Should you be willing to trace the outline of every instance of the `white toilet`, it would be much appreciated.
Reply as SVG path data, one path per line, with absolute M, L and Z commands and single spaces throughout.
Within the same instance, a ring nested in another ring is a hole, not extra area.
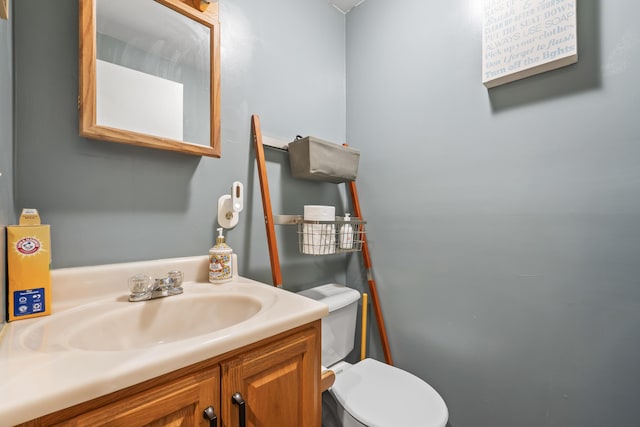
M 431 386 L 419 378 L 407 372 L 372 359 L 366 359 L 352 365 L 341 360 L 350 353 L 354 346 L 357 306 L 360 295 L 356 290 L 338 284 L 327 284 L 303 291 L 300 294 L 328 305 L 330 314 L 322 320 L 322 364 L 335 372 L 335 381 L 329 393 L 323 393 L 323 410 L 322 423 L 323 427 L 403 427 L 408 426 L 445 427 L 448 420 L 448 409 L 443 399 Z

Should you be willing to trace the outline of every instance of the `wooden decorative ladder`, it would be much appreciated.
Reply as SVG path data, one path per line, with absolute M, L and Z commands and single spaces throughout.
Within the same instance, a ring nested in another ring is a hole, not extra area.
M 259 177 L 269 253 L 273 285 L 277 287 L 282 287 L 282 275 L 280 266 L 275 228 L 266 169 L 263 140 L 259 118 L 256 114 L 251 117 L 252 137 L 254 143 Z M 369 290 L 386 363 L 393 366 L 393 362 L 375 281 L 373 277 L 370 254 L 365 234 L 363 234 L 362 254 L 366 270 Z M 355 181 L 350 181 L 348 185 L 355 217 L 363 219 Z

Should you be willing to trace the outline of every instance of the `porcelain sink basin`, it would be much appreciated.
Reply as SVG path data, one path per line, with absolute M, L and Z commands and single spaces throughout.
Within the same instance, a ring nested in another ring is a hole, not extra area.
M 61 315 L 40 321 L 23 332 L 23 343 L 28 349 L 45 352 L 63 351 L 70 348 L 91 351 L 112 351 L 135 350 L 210 334 L 244 322 L 256 315 L 263 307 L 265 301 L 245 294 L 223 294 L 204 294 L 189 295 L 185 294 L 148 301 L 131 303 L 122 301 L 87 305 L 66 312 Z
M 228 283 L 214 285 L 208 282 L 209 256 L 201 256 L 53 269 L 51 273 L 51 315 L 25 319 L 5 324 L 0 334 L 0 425 L 16 425 L 152 379 L 207 360 L 223 361 L 235 351 L 311 323 L 319 327 L 318 321 L 329 313 L 326 305 L 293 292 L 237 275 Z M 172 270 L 183 271 L 183 294 L 143 302 L 129 302 L 128 278 L 141 273 L 157 278 L 164 277 Z M 237 271 L 237 261 L 234 256 L 234 271 Z

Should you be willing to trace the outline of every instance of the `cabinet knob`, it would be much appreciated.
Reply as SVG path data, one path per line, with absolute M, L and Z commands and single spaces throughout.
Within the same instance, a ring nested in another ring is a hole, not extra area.
M 238 406 L 239 408 L 239 427 L 246 427 L 246 404 L 242 396 L 239 392 L 236 392 L 232 397 L 232 403 Z
M 217 427 L 217 417 L 213 406 L 209 406 L 203 411 L 203 415 L 204 419 L 209 420 L 210 424 L 210 427 Z

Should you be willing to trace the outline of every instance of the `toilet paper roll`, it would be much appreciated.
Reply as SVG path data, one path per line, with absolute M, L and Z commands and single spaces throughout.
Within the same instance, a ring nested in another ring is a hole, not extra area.
M 303 229 L 303 253 L 316 255 L 329 254 L 335 253 L 336 238 L 335 233 L 335 224 L 304 224 Z M 335 207 L 331 206 L 317 205 L 304 205 L 304 221 L 335 221 Z
M 335 220 L 335 206 L 313 205 L 304 205 L 304 220 L 327 221 L 331 221 Z

